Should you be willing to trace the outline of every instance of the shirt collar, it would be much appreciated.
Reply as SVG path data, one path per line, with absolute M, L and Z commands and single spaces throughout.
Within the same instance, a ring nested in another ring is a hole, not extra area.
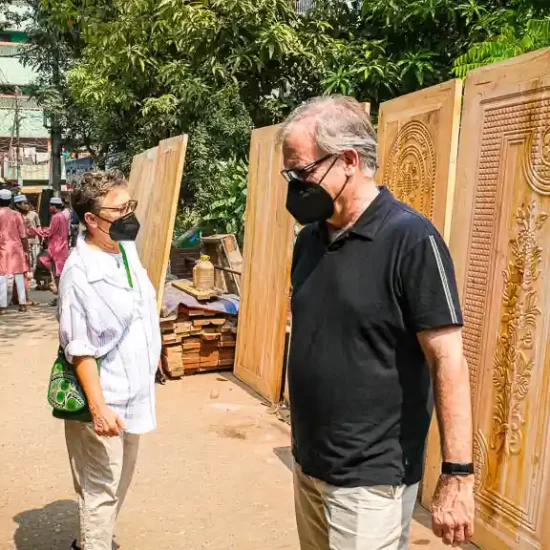
M 76 249 L 82 263 L 88 282 L 93 283 L 107 278 L 111 282 L 119 280 L 118 268 L 115 261 L 106 261 L 108 254 L 89 245 L 86 241 L 84 235 L 79 235 L 77 242 Z
M 391 209 L 396 200 L 391 192 L 387 187 L 379 186 L 379 193 L 351 228 L 345 231 L 342 235 L 356 235 L 369 240 L 374 240 L 378 231 L 385 221 L 387 214 Z M 326 222 L 320 222 L 317 226 L 318 233 L 325 242 L 329 243 L 329 232 Z
M 395 203 L 395 199 L 390 190 L 386 187 L 379 187 L 379 193 L 376 197 L 359 218 L 349 231 L 350 234 L 355 234 L 370 240 L 374 240 L 378 232 L 384 223 L 388 213 Z

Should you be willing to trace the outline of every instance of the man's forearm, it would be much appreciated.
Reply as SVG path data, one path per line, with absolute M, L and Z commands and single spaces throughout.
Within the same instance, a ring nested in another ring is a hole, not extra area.
M 468 368 L 467 363 L 462 354 L 457 357 L 445 356 L 435 359 L 432 368 L 435 405 L 441 439 L 441 449 L 443 461 L 449 462 L 468 463 L 472 462 L 472 412 Z

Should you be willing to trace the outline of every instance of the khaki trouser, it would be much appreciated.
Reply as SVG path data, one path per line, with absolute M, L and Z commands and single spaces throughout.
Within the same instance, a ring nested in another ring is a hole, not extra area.
M 92 424 L 75 421 L 65 421 L 65 432 L 75 489 L 78 499 L 80 523 L 80 542 L 83 550 L 112 550 L 112 541 L 117 517 L 125 498 L 133 476 L 139 447 L 139 435 L 126 433 L 118 437 L 109 438 L 97 436 Z
M 301 550 L 407 550 L 410 527 L 419 484 L 408 486 L 382 486 L 346 488 L 333 486 L 303 473 L 300 467 L 295 463 L 294 470 L 294 489 L 297 524 Z

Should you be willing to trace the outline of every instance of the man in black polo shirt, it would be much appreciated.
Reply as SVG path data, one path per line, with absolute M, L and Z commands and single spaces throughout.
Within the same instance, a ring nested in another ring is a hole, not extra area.
M 468 369 L 463 355 L 461 333 L 462 319 L 452 261 L 444 241 L 429 220 L 394 198 L 388 189 L 375 187 L 373 177 L 377 163 L 376 135 L 365 112 L 354 99 L 337 96 L 312 100 L 292 113 L 280 130 L 288 192 L 287 209 L 304 227 L 296 242 L 292 270 L 292 334 L 288 368 L 295 467 L 295 503 L 301 550 L 405 550 L 422 470 L 425 441 L 431 417 L 430 369 L 442 441 L 443 471 L 434 497 L 433 530 L 445 543 L 457 545 L 469 540 L 473 529 L 472 421 Z

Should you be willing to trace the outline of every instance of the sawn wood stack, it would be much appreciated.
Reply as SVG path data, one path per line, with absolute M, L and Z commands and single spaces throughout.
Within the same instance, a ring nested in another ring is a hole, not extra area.
M 196 309 L 191 309 L 179 314 L 177 319 L 161 320 L 161 327 L 163 347 L 162 363 L 165 373 L 174 378 L 201 372 L 233 368 L 235 356 L 237 316 L 220 313 L 212 313 Z

